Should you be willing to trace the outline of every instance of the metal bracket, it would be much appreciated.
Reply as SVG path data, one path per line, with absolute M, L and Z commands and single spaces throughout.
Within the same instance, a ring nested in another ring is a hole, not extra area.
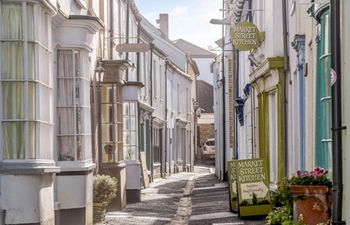
M 348 128 L 345 126 L 340 126 L 342 127 L 332 128 L 332 131 L 340 131 L 338 130 L 342 131 L 340 130 L 345 130 Z

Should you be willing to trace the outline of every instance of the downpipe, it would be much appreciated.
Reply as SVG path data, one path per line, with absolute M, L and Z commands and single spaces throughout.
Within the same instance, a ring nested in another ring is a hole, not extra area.
M 287 0 L 282 0 L 282 5 L 283 27 L 283 43 L 284 59 L 284 63 L 282 79 L 282 96 L 283 104 L 282 108 L 283 122 L 283 129 L 282 131 L 284 151 L 283 150 L 284 170 L 284 176 L 288 178 L 288 150 L 287 152 L 288 146 L 288 125 L 287 104 L 287 79 L 289 68 L 289 63 L 288 42 L 287 20 Z
M 331 11 L 330 15 L 331 23 L 330 21 L 331 29 L 331 66 L 334 70 L 337 75 L 337 79 L 332 88 L 332 134 L 333 138 L 332 147 L 332 158 L 333 180 L 333 185 L 332 214 L 331 223 L 334 225 L 340 225 L 347 224 L 342 219 L 342 209 L 343 189 L 343 185 L 342 146 L 342 130 L 347 128 L 342 126 L 342 116 L 341 109 L 342 111 L 341 92 L 341 56 L 340 27 L 340 0 L 331 0 L 330 5 L 330 9 Z

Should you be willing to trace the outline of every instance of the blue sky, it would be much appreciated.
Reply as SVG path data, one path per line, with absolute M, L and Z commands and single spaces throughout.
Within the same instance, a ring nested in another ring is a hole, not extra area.
M 155 21 L 158 17 L 159 13 L 169 13 L 169 35 L 171 40 L 181 38 L 191 42 L 206 49 L 210 46 L 216 47 L 214 41 L 218 40 L 221 36 L 221 25 L 213 25 L 209 23 L 209 20 L 213 18 L 221 18 L 221 12 L 218 10 L 221 8 L 222 0 L 134 0 L 140 12 L 151 22 L 156 25 Z

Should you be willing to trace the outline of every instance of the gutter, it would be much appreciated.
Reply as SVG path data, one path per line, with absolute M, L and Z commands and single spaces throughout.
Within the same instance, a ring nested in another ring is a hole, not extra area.
M 282 0 L 282 5 L 283 27 L 283 44 L 284 58 L 284 62 L 282 80 L 282 103 L 283 101 L 282 111 L 283 129 L 282 134 L 284 149 L 283 153 L 284 167 L 284 176 L 288 178 L 288 153 L 287 148 L 288 150 L 288 124 L 287 99 L 288 94 L 287 93 L 287 79 L 289 68 L 289 64 L 288 43 L 287 18 L 287 0 Z
M 342 214 L 343 186 L 343 182 L 342 147 L 342 130 L 346 129 L 346 127 L 342 126 L 342 111 L 341 80 L 341 43 L 340 36 L 341 32 L 340 27 L 340 4 L 341 4 L 339 0 L 330 0 L 330 9 L 331 43 L 331 66 L 334 70 L 337 75 L 337 79 L 332 88 L 332 134 L 333 139 L 332 144 L 333 189 L 332 208 L 332 216 L 331 223 L 334 225 L 347 224 L 342 219 Z

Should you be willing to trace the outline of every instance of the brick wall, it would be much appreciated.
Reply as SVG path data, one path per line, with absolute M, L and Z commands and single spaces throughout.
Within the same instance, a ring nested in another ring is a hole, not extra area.
M 201 124 L 197 127 L 199 127 L 199 145 L 202 146 L 205 140 L 209 138 L 214 138 L 214 124 Z

